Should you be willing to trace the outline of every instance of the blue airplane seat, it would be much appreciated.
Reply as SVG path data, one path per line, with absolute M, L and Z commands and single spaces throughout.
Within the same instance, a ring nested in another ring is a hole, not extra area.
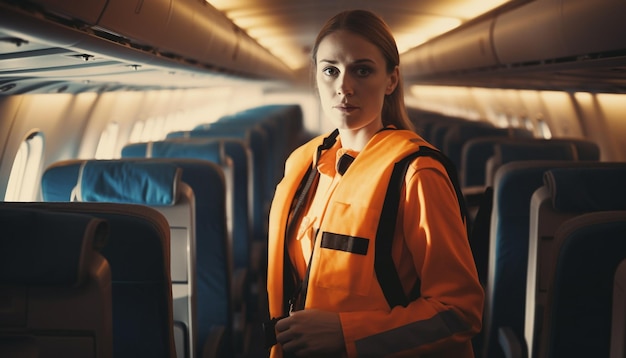
M 32 357 L 76 356 L 92 358 L 112 358 L 113 348 L 111 270 L 108 261 L 98 252 L 107 244 L 109 229 L 107 221 L 88 215 L 50 212 L 36 208 L 20 208 L 19 203 L 1 202 L 0 207 L 0 225 L 2 232 L 0 239 L 0 296 L 2 300 L 0 311 L 0 356 L 19 358 Z
M 554 277 L 550 281 L 550 286 L 554 288 L 550 293 L 548 312 L 544 332 L 546 336 L 543 351 L 550 357 L 608 357 L 610 351 L 613 287 L 613 277 L 619 263 L 626 258 L 626 211 L 598 211 L 578 216 L 562 224 L 555 234 L 555 239 L 560 247 L 555 263 Z
M 231 280 L 233 289 L 234 309 L 237 314 L 235 326 L 245 331 L 246 325 L 246 303 L 250 301 L 249 297 L 250 293 L 248 286 L 250 277 L 252 273 L 250 248 L 251 242 L 250 202 L 248 193 L 251 189 L 251 181 L 248 173 L 251 164 L 249 151 L 242 140 L 230 138 L 223 139 L 213 138 L 179 138 L 162 141 L 128 144 L 122 150 L 122 158 L 137 157 L 195 159 L 209 161 L 224 167 L 225 180 L 229 182 L 226 195 L 231 204 L 232 214 L 228 215 L 232 241 L 230 246 L 233 257 L 231 261 L 233 276 Z
M 40 202 L 36 203 L 14 203 L 15 207 L 34 208 L 56 212 L 64 212 L 90 215 L 106 221 L 109 225 L 109 241 L 99 252 L 108 261 L 111 271 L 113 342 L 113 357 L 134 357 L 146 355 L 154 357 L 176 357 L 173 329 L 173 321 L 170 268 L 169 229 L 166 219 L 157 211 L 145 206 L 129 204 L 104 203 L 60 202 Z M 69 169 L 78 171 L 82 161 L 68 161 Z
M 547 140 L 542 138 L 515 138 L 495 136 L 489 137 L 481 137 L 470 139 L 463 145 L 461 158 L 460 174 L 462 187 L 485 186 L 487 182 L 486 175 L 486 171 L 487 163 L 490 157 L 494 156 L 496 144 L 503 143 L 571 143 L 575 148 L 575 158 L 582 161 L 596 161 L 600 160 L 600 155 L 599 146 L 595 143 L 588 140 L 576 138 L 560 138 Z
M 196 354 L 202 355 L 203 347 L 208 346 L 207 350 L 218 350 L 225 356 L 233 355 L 232 334 L 233 312 L 231 286 L 230 257 L 226 219 L 226 186 L 223 172 L 217 164 L 205 160 L 189 159 L 151 158 L 153 159 L 122 159 L 126 162 L 145 162 L 168 163 L 182 169 L 181 180 L 192 188 L 195 199 L 196 218 L 195 222 L 196 248 L 196 306 L 197 329 Z M 68 178 L 75 174 L 73 183 L 78 177 L 82 160 L 55 163 L 43 173 L 42 186 L 44 200 L 49 201 L 60 200 L 65 201 L 69 200 L 73 184 L 68 183 Z M 53 195 L 46 195 L 48 189 Z M 214 340 L 209 337 L 223 337 Z M 54 184 L 58 188 L 51 188 Z
M 468 122 L 458 123 L 450 126 L 443 138 L 441 150 L 445 153 L 460 171 L 462 163 L 462 150 L 464 143 L 471 139 L 480 137 L 495 136 L 508 138 L 519 137 L 532 137 L 532 132 L 524 129 L 514 128 L 499 128 L 484 122 L 480 122 L 466 121 Z
M 221 128 L 202 130 L 182 131 L 169 133 L 166 139 L 183 138 L 229 138 L 242 139 L 248 146 L 252 154 L 253 178 L 253 223 L 252 234 L 254 242 L 263 242 L 267 240 L 267 222 L 269 214 L 269 207 L 273 193 L 274 188 L 269 192 L 266 182 L 269 175 L 268 171 L 267 156 L 266 135 L 264 131 L 257 127 L 235 127 L 231 128 Z
M 72 160 L 54 164 L 44 172 L 42 179 L 42 193 L 44 201 L 82 201 L 86 203 L 71 203 L 59 210 L 81 210 L 92 211 L 99 217 L 109 218 L 113 214 L 115 225 L 115 236 L 110 240 L 115 243 L 102 252 L 112 266 L 114 286 L 114 347 L 116 356 L 134 356 L 145 350 L 159 356 L 176 356 L 176 345 L 174 341 L 174 332 L 170 245 L 171 234 L 168 222 L 159 211 L 141 211 L 152 210 L 144 205 L 170 205 L 175 199 L 175 188 L 180 176 L 179 168 L 171 165 L 134 164 L 129 162 Z M 154 344 L 152 339 L 160 339 L 164 343 Z M 87 204 L 93 202 L 92 206 L 77 206 L 72 204 Z M 126 207 L 127 203 L 134 203 L 136 207 Z M 132 266 L 129 260 L 140 256 L 142 260 L 133 259 Z M 155 296 L 148 300 L 147 294 Z M 134 340 L 142 340 L 140 345 Z M 69 187 L 72 180 L 74 188 Z M 162 311 L 155 315 L 157 309 Z
M 503 356 L 497 340 L 498 328 L 509 327 L 517 337 L 522 337 L 524 330 L 526 283 L 528 256 L 530 212 L 531 198 L 535 190 L 543 186 L 543 173 L 553 168 L 594 162 L 577 162 L 569 160 L 538 160 L 536 161 L 515 161 L 502 165 L 496 173 L 493 188 L 493 207 L 488 238 L 472 238 L 472 240 L 488 240 L 489 253 L 483 256 L 488 258 L 487 266 L 485 315 L 483 321 L 482 344 L 484 357 L 494 358 Z
M 531 200 L 531 212 L 527 277 L 526 318 L 524 328 L 524 339 L 531 353 L 536 356 L 542 344 L 546 344 L 545 331 L 546 315 L 551 288 L 550 283 L 553 277 L 553 267 L 559 248 L 555 233 L 565 221 L 588 212 L 626 210 L 626 192 L 623 188 L 623 184 L 626 180 L 626 163 L 614 162 L 578 162 L 565 167 L 554 168 L 545 172 L 543 186 L 535 191 Z
M 251 236 L 251 202 L 250 195 L 252 182 L 250 174 L 252 164 L 250 151 L 243 140 L 231 138 L 220 139 L 214 138 L 175 138 L 170 140 L 128 144 L 122 148 L 121 158 L 187 158 L 211 161 L 218 164 L 222 164 L 227 156 L 232 161 L 233 171 L 233 223 L 232 227 L 233 235 L 234 268 L 246 268 L 250 266 L 250 257 L 249 248 Z

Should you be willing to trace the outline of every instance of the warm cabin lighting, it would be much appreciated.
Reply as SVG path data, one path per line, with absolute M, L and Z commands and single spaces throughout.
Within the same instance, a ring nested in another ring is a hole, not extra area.
M 597 102 L 593 104 L 598 108 L 602 108 L 603 118 L 605 122 L 606 128 L 612 128 L 617 133 L 623 133 L 626 129 L 626 122 L 623 115 L 626 111 L 626 103 L 624 100 L 623 95 L 618 94 L 600 93 L 594 96 Z M 615 149 L 615 153 L 626 153 L 626 142 L 621 137 L 620 140 L 614 140 L 611 144 Z
M 402 53 L 427 41 L 439 35 L 455 28 L 462 24 L 461 19 L 453 18 L 436 18 L 429 24 L 426 22 L 420 22 L 416 29 L 410 32 L 399 33 L 395 35 L 398 51 Z
M 473 0 L 469 1 L 454 2 L 454 5 L 442 6 L 443 7 L 447 7 L 447 11 L 457 14 L 457 16 L 469 19 L 476 17 L 504 4 L 509 2 L 509 0 Z
M 314 5 L 307 5 L 311 11 L 303 12 L 301 8 L 279 1 L 267 3 L 254 0 L 206 0 L 213 6 L 222 12 L 238 26 L 292 69 L 295 70 L 310 65 L 308 50 L 313 44 L 315 34 L 327 17 L 347 8 L 359 8 L 359 1 L 343 1 L 338 4 L 328 1 L 320 1 Z M 459 26 L 466 21 L 510 1 L 511 0 L 470 0 L 459 2 L 446 2 L 440 1 L 413 7 L 411 13 L 411 21 L 400 28 L 394 29 L 399 51 L 402 53 Z M 383 18 L 408 14 L 387 4 L 382 4 L 371 9 L 380 14 Z M 446 14 L 445 17 L 438 14 Z
M 36 131 L 29 135 L 21 144 L 18 151 L 15 156 L 5 194 L 4 201 L 32 201 L 36 200 L 39 188 L 39 176 L 41 168 L 44 149 L 44 140 L 43 136 L 40 132 Z

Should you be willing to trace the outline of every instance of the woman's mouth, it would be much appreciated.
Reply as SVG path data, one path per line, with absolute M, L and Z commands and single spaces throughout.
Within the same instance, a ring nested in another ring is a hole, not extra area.
M 348 113 L 350 113 L 358 109 L 359 107 L 347 104 L 343 104 L 339 105 L 333 107 L 341 112 Z

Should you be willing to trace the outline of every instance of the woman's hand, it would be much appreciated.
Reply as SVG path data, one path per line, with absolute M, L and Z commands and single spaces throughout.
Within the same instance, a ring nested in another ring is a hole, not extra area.
M 294 312 L 288 317 L 278 321 L 276 325 L 277 337 L 277 342 L 281 344 L 284 351 L 299 357 L 319 356 L 320 354 L 336 356 L 345 356 L 345 349 L 343 336 L 340 319 L 337 313 L 313 309 L 308 309 Z

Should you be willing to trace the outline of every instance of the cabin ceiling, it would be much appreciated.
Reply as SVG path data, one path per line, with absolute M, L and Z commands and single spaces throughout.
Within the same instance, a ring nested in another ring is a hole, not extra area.
M 207 0 L 252 37 L 282 60 L 294 70 L 309 66 L 310 50 L 317 34 L 327 19 L 343 10 L 356 9 L 364 9 L 373 11 L 383 18 L 390 26 L 401 53 L 463 24 L 470 20 L 504 4 L 514 2 L 509 0 L 384 0 L 365 1 L 361 0 L 316 0 L 312 1 L 274 0 Z
M 98 0 L 0 0 L 0 94 L 168 89 L 229 86 L 238 83 L 281 86 L 309 85 L 310 51 L 316 35 L 327 19 L 343 10 L 361 8 L 376 12 L 390 25 L 401 53 L 401 71 L 408 85 L 440 85 L 626 93 L 626 41 L 625 2 L 621 0 L 338 0 L 154 0 L 146 1 Z

